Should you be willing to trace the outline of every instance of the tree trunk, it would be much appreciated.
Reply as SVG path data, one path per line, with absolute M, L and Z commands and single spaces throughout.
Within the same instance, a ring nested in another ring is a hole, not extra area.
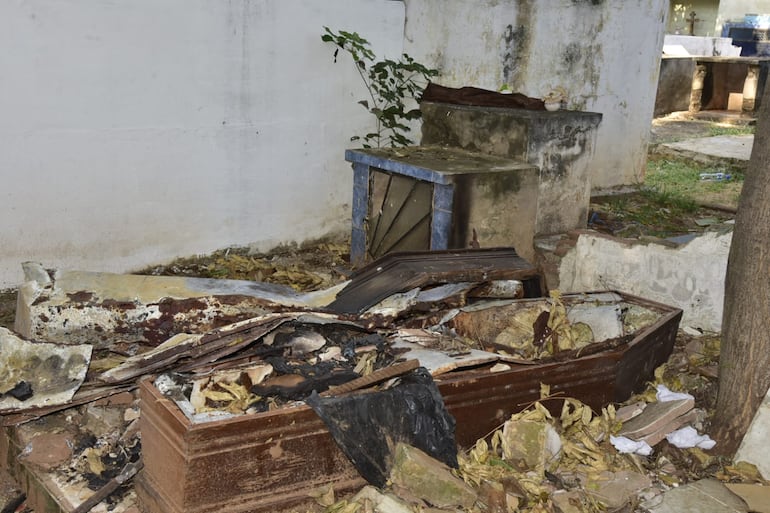
M 734 455 L 770 385 L 770 86 L 764 92 L 758 118 L 751 158 L 741 193 L 727 266 L 722 331 L 722 342 L 719 366 L 719 384 L 716 411 L 711 436 L 718 442 L 716 450 L 723 455 Z

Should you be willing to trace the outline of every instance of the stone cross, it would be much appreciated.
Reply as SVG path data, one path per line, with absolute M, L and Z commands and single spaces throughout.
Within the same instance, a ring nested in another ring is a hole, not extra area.
M 693 10 L 688 17 L 689 29 L 689 35 L 693 36 L 694 34 L 694 29 L 695 23 L 701 21 L 700 19 L 696 18 L 696 14 Z

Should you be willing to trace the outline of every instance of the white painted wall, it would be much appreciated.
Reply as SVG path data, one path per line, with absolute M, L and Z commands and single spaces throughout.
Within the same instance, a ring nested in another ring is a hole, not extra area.
M 622 291 L 683 309 L 682 326 L 690 326 L 713 332 L 721 331 L 724 297 L 724 282 L 732 233 L 720 234 L 713 232 L 695 238 L 687 244 L 674 248 L 652 243 L 633 243 L 601 235 L 581 234 L 575 246 L 562 259 L 559 270 L 559 288 L 564 292 L 577 292 L 608 289 Z
M 442 70 L 441 84 L 452 87 L 471 86 L 495 89 L 506 83 L 515 91 L 540 98 L 555 86 L 562 86 L 571 94 L 569 108 L 603 113 L 604 117 L 598 131 L 592 179 L 594 189 L 603 189 L 642 181 L 654 104 L 668 4 L 665 0 L 632 0 L 620 2 L 505 0 L 488 0 L 473 2 L 462 0 L 408 0 L 405 50 L 417 58 Z
M 369 39 L 380 54 L 399 56 L 403 47 L 404 3 L 390 0 L 163 0 L 5 0 L 0 3 L 0 175 L 0 289 L 21 283 L 21 261 L 38 260 L 48 266 L 117 272 L 234 245 L 256 243 L 262 247 L 349 230 L 352 171 L 343 158 L 350 136 L 368 128 L 368 114 L 354 102 L 365 94 L 352 64 L 343 58 L 334 65 L 331 46 L 320 41 L 323 26 L 355 30 Z
M 332 63 L 332 49 L 319 41 L 323 26 L 355 30 L 371 40 L 379 55 L 397 56 L 403 49 L 425 63 L 443 69 L 443 85 L 496 88 L 506 82 L 527 95 L 540 97 L 557 84 L 572 93 L 572 107 L 603 113 L 592 169 L 594 189 L 638 181 L 642 172 L 653 109 L 667 3 L 663 0 L 594 1 L 468 0 L 202 0 L 4 0 L 0 5 L 0 171 L 0 289 L 17 285 L 22 279 L 20 262 L 33 259 L 49 267 L 121 272 L 233 245 L 254 244 L 258 249 L 349 230 L 352 172 L 342 156 L 351 135 L 364 132 L 372 122 L 356 101 L 366 96 L 351 62 Z

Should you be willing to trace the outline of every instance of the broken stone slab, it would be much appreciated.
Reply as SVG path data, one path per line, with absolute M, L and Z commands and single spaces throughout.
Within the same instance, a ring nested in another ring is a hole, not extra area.
M 738 449 L 734 458 L 736 462 L 743 461 L 754 464 L 765 479 L 770 479 L 770 458 L 767 457 L 767 449 L 770 444 L 770 391 L 769 389 L 756 412 L 747 432 L 742 441 Z
M 377 489 L 370 485 L 366 485 L 349 501 L 352 503 L 361 504 L 365 504 L 366 500 L 370 502 L 374 513 L 411 513 L 414 511 L 409 504 L 396 497 L 391 494 L 385 493 Z
M 604 471 L 596 478 L 588 481 L 586 488 L 586 492 L 596 500 L 605 506 L 608 511 L 612 511 L 633 503 L 636 499 L 637 494 L 641 491 L 652 486 L 652 482 L 648 476 L 632 471 L 624 471 L 614 472 Z
M 770 513 L 770 486 L 757 484 L 739 483 L 727 483 L 726 486 L 729 490 L 743 499 L 747 504 L 750 511 L 758 513 Z
M 555 492 L 551 495 L 551 499 L 556 507 L 559 513 L 582 513 L 587 510 L 587 502 L 585 493 L 579 490 L 574 490 L 568 491 L 560 490 Z
M 22 453 L 19 457 L 19 461 L 25 464 L 34 466 L 46 471 L 56 468 L 67 462 L 72 458 L 75 441 L 74 437 L 71 433 L 63 432 L 58 433 L 41 433 L 34 437 L 27 445 Z
M 301 294 L 286 286 L 252 281 L 103 273 L 66 270 L 45 270 L 40 263 L 27 262 L 23 265 L 25 281 L 19 289 L 14 330 L 26 338 L 68 344 L 89 343 L 101 349 L 119 341 L 123 344 L 138 343 L 156 345 L 179 333 L 208 331 L 216 327 L 288 307 L 301 308 L 325 305 L 335 297 L 338 287 L 314 293 Z
M 617 435 L 638 441 L 646 441 L 649 445 L 653 446 L 663 440 L 667 434 L 677 429 L 693 419 L 686 416 L 694 407 L 694 399 L 689 398 L 672 401 L 660 401 L 648 404 L 643 412 L 622 425 Z
M 561 440 L 559 435 L 551 424 L 532 420 L 518 420 L 508 420 L 504 425 L 502 433 L 502 444 L 503 458 L 521 471 L 532 470 L 542 471 L 548 468 L 549 464 L 557 458 L 561 451 Z
M 484 511 L 490 513 L 506 513 L 518 511 L 519 505 L 525 501 L 526 494 L 516 480 L 512 477 L 497 481 L 493 481 L 487 480 L 483 481 L 479 487 L 479 502 L 487 507 Z
M 450 468 L 443 463 L 429 456 L 419 449 L 403 443 L 398 443 L 395 448 L 393 456 L 394 460 L 390 475 L 390 481 L 395 492 L 401 496 L 411 496 L 421 499 L 438 508 L 459 508 L 470 509 L 477 500 L 477 493 L 463 481 L 452 474 Z
M 637 416 L 643 412 L 647 405 L 647 403 L 643 401 L 638 401 L 631 404 L 621 407 L 616 410 L 615 419 L 617 422 L 624 423 Z
M 748 513 L 749 509 L 745 502 L 739 497 L 730 491 L 726 486 L 716 479 L 704 479 L 669 490 L 651 500 L 646 502 L 641 505 L 642 510 L 651 513 Z
M 62 346 L 50 343 L 30 342 L 19 337 L 9 330 L 0 327 L 0 368 L 4 370 L 0 380 L 0 414 L 29 408 L 44 407 L 66 403 L 70 401 L 85 379 L 93 348 L 89 345 L 80 345 Z

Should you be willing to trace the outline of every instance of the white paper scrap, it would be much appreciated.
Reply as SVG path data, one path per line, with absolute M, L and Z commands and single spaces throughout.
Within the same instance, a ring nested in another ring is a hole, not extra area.
M 617 437 L 610 435 L 610 440 L 612 444 L 622 454 L 633 453 L 645 456 L 652 454 L 653 450 L 651 446 L 646 441 L 636 441 L 623 436 Z
M 666 402 L 678 400 L 689 399 L 695 399 L 692 395 L 685 393 L 674 392 L 670 390 L 664 385 L 657 385 L 656 388 L 657 390 L 656 397 L 659 402 Z
M 686 426 L 667 435 L 666 438 L 671 444 L 679 448 L 688 448 L 697 447 L 705 450 L 712 449 L 717 443 L 707 435 L 700 435 L 692 426 Z

